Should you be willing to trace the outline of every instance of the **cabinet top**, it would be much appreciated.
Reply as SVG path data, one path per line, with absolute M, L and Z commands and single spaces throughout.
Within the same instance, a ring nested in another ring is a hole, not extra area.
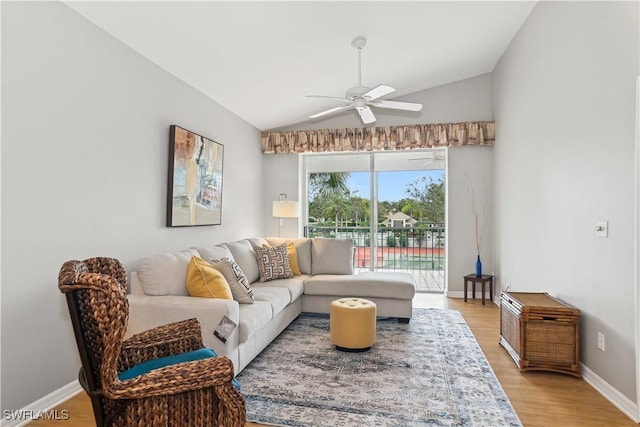
M 502 298 L 508 300 L 515 300 L 520 306 L 532 308 L 533 307 L 565 309 L 569 309 L 572 311 L 578 311 L 577 309 L 551 296 L 547 293 L 517 292 L 508 292 L 504 291 L 502 294 Z

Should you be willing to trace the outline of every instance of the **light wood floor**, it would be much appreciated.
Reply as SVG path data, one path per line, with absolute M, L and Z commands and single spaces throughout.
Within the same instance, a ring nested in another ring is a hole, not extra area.
M 466 304 L 460 299 L 449 299 L 436 294 L 419 294 L 414 301 L 414 307 L 431 307 L 456 309 L 460 311 L 471 329 L 525 427 L 571 427 L 575 426 L 588 427 L 629 427 L 637 425 L 584 381 L 567 375 L 543 372 L 529 372 L 520 374 L 514 362 L 504 349 L 498 344 L 499 328 L 499 311 L 497 305 L 489 303 L 482 307 L 480 300 L 470 300 Z M 65 409 L 69 411 L 70 419 L 65 421 L 34 421 L 28 426 L 57 426 L 74 427 L 95 425 L 89 400 L 83 392 L 59 406 L 59 410 Z M 257 427 L 262 425 L 247 422 L 247 427 Z

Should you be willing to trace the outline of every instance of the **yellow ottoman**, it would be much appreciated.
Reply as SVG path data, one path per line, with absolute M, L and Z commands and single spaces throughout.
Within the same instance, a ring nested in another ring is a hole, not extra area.
M 376 341 L 376 304 L 369 300 L 358 298 L 342 298 L 334 301 L 330 304 L 330 330 L 331 342 L 335 345 L 338 350 L 349 351 L 368 351 Z

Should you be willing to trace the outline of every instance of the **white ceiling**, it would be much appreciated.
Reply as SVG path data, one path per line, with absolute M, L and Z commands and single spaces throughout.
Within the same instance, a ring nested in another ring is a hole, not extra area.
M 534 1 L 445 1 L 375 1 L 340 2 L 318 1 L 289 2 L 285 1 L 236 2 L 136 1 L 76 2 L 66 1 L 67 5 L 148 59 L 209 97 L 261 130 L 281 128 L 306 121 L 308 115 L 342 104 L 338 100 L 306 98 L 310 94 L 342 97 L 347 89 L 357 85 L 357 55 L 350 42 L 357 36 L 366 36 L 367 43 L 362 56 L 362 84 L 371 87 L 384 83 L 397 89 L 388 99 L 490 72 L 534 6 Z

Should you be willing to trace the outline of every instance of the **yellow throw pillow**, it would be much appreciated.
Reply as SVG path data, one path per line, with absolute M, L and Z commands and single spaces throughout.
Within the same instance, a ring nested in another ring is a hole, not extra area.
M 287 246 L 287 252 L 289 259 L 290 267 L 294 275 L 302 275 L 301 271 L 299 267 L 298 260 L 297 251 L 294 243 L 288 243 Z
M 210 264 L 199 257 L 193 256 L 190 261 L 187 271 L 187 289 L 190 296 L 208 298 L 224 299 L 233 300 L 233 296 L 229 284 L 221 272 L 216 269 Z
M 297 250 L 294 243 L 291 242 L 287 244 L 287 253 L 289 261 L 291 271 L 295 276 L 303 274 L 300 269 L 298 262 Z M 272 247 L 269 245 L 264 243 L 263 247 Z

